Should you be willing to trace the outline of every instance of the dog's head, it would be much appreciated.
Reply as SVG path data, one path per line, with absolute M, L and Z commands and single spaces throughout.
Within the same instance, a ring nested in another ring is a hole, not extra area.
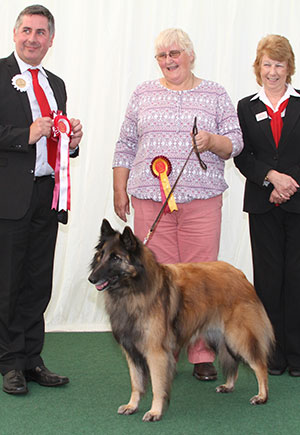
M 140 258 L 142 248 L 142 244 L 134 235 L 131 229 L 127 225 L 122 234 L 112 228 L 107 220 L 103 218 L 99 243 L 96 247 L 96 251 L 91 266 L 91 273 L 88 279 L 99 291 L 106 290 L 111 290 L 123 288 L 132 284 L 132 280 L 138 279 L 142 269 L 142 265 Z

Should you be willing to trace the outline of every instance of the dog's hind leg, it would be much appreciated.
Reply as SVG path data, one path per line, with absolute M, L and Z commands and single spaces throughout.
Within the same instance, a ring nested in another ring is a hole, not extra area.
M 268 398 L 268 378 L 267 365 L 261 362 L 257 363 L 249 363 L 250 366 L 254 371 L 257 379 L 258 385 L 259 390 L 257 395 L 253 396 L 250 400 L 250 403 L 255 405 L 258 404 L 263 404 L 267 402 Z
M 266 403 L 268 396 L 268 383 L 267 364 L 268 344 L 264 346 L 264 337 L 261 337 L 253 331 L 253 327 L 244 327 L 243 331 L 238 333 L 238 328 L 235 328 L 232 333 L 227 334 L 226 341 L 229 344 L 224 346 L 228 350 L 228 354 L 233 357 L 239 358 L 246 362 L 252 369 L 255 373 L 257 380 L 259 389 L 258 394 L 250 399 L 250 404 L 261 404 Z M 229 386 L 226 382 L 224 389 L 226 393 L 226 387 L 233 387 L 234 381 L 232 378 L 228 380 Z M 222 392 L 222 385 L 219 391 Z
M 129 415 L 135 413 L 138 409 L 139 402 L 142 395 L 145 393 L 147 381 L 147 376 L 146 361 L 144 366 L 135 364 L 126 351 L 125 353 L 129 369 L 131 381 L 131 396 L 129 401 L 126 405 L 121 405 L 118 409 L 119 414 Z
M 226 377 L 226 383 L 221 385 L 216 388 L 216 392 L 221 393 L 231 393 L 234 389 L 235 383 L 238 377 L 238 368 L 239 362 L 229 351 L 229 349 L 225 343 L 226 342 L 219 343 L 219 358 L 220 362 L 223 372 Z
M 234 391 L 235 382 L 236 382 L 238 375 L 238 371 L 235 372 L 237 373 L 229 375 L 226 380 L 226 383 L 221 385 L 216 388 L 216 392 L 221 393 L 229 393 L 233 391 Z
M 255 405 L 258 404 L 263 404 L 267 402 L 268 398 L 268 371 L 267 366 L 268 356 L 271 351 L 274 339 L 272 327 L 269 321 L 266 321 L 266 329 L 261 328 L 259 333 L 254 334 L 251 340 L 249 340 L 248 352 L 248 357 L 247 362 L 252 369 L 255 373 L 257 379 L 258 385 L 258 394 L 254 396 L 250 399 L 250 403 Z M 264 334 L 260 332 L 263 330 Z
M 161 349 L 160 351 L 156 350 L 147 354 L 147 361 L 151 377 L 153 398 L 151 408 L 143 417 L 143 421 L 157 421 L 161 419 L 165 402 L 169 400 L 170 389 L 175 369 L 175 359 L 171 352 L 169 355 L 165 350 Z
M 259 389 L 258 394 L 254 396 L 250 399 L 250 403 L 255 405 L 258 404 L 263 404 L 267 402 L 268 396 L 268 378 L 267 367 L 265 363 L 259 362 L 251 362 L 247 361 L 249 365 L 255 373 L 257 380 Z M 232 392 L 234 390 L 234 386 L 238 375 L 237 367 L 238 369 L 238 363 L 237 361 L 236 371 L 229 370 L 226 382 L 224 385 L 220 385 L 216 390 L 217 392 L 224 393 Z

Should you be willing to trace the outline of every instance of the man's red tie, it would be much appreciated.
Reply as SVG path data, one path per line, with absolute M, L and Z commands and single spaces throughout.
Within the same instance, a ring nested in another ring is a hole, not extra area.
M 268 106 L 266 106 L 268 115 L 271 117 L 271 122 L 270 122 L 274 140 L 277 148 L 279 143 L 279 142 L 283 125 L 283 121 L 281 115 L 282 112 L 286 109 L 289 99 L 288 99 L 281 103 L 277 112 L 275 112 Z
M 39 105 L 42 117 L 51 117 L 51 109 L 49 103 L 45 94 L 42 88 L 39 83 L 38 79 L 38 75 L 39 69 L 29 69 L 32 76 L 33 87 L 36 98 Z M 55 170 L 55 166 L 57 147 L 57 142 L 51 138 L 47 138 L 47 144 L 48 162 L 51 167 Z

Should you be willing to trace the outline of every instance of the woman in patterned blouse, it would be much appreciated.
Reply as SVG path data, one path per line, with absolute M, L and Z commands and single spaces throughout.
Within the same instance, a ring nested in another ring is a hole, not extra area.
M 134 211 L 134 229 L 137 236 L 143 241 L 161 208 L 164 197 L 162 185 L 154 162 L 162 159 L 167 169 L 169 184 L 173 185 L 186 160 L 192 146 L 191 135 L 195 116 L 197 117 L 198 133 L 195 137 L 195 142 L 207 169 L 202 168 L 194 152 L 180 178 L 174 192 L 175 207 L 168 207 L 168 213 L 163 213 L 147 246 L 155 253 L 158 262 L 165 263 L 216 261 L 218 256 L 221 222 L 222 194 L 228 187 L 224 178 L 224 166 L 226 160 L 239 154 L 243 147 L 242 137 L 235 109 L 225 89 L 217 83 L 196 77 L 192 71 L 195 59 L 193 45 L 187 34 L 180 29 L 167 29 L 159 34 L 155 46 L 156 53 L 155 57 L 163 75 L 160 79 L 145 82 L 137 87 L 130 100 L 115 151 L 113 166 L 114 170 L 114 206 L 116 214 L 125 222 L 130 211 L 129 194 Z M 201 380 L 214 380 L 218 375 L 213 365 L 214 355 L 201 339 L 190 347 L 188 353 L 189 361 L 194 364 L 193 376 Z

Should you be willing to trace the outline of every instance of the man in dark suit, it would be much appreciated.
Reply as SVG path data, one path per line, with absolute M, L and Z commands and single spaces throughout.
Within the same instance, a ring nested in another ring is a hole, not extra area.
M 54 122 L 50 115 L 43 116 L 33 88 L 32 74 L 28 69 L 38 69 L 38 81 L 46 96 L 51 110 L 66 113 L 66 92 L 64 82 L 58 77 L 42 68 L 41 63 L 48 50 L 52 46 L 54 35 L 54 19 L 50 11 L 42 6 L 36 5 L 25 8 L 18 17 L 14 29 L 15 52 L 7 58 L 0 60 L 0 257 L 0 370 L 3 376 L 3 391 L 12 394 L 24 394 L 28 392 L 27 381 L 32 380 L 44 386 L 59 386 L 70 382 L 67 377 L 57 375 L 46 368 L 41 356 L 44 339 L 44 313 L 51 297 L 53 263 L 58 224 L 58 219 L 66 221 L 66 212 L 59 215 L 55 210 L 51 209 L 54 185 L 53 168 L 49 163 L 47 146 Z M 78 145 L 82 136 L 82 127 L 79 120 L 71 119 L 72 135 L 69 147 L 71 157 L 78 155 Z

